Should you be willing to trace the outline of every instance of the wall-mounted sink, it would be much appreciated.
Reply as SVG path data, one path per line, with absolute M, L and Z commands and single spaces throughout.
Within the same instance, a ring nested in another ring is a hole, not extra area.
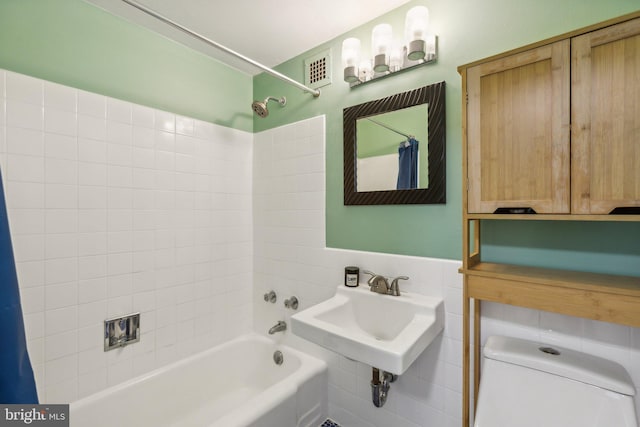
M 294 334 L 350 358 L 394 374 L 401 375 L 409 367 L 443 329 L 444 321 L 443 299 L 404 292 L 399 296 L 384 295 L 368 291 L 367 287 L 348 288 L 340 285 L 335 296 L 323 302 L 308 308 L 291 317 L 291 326 Z

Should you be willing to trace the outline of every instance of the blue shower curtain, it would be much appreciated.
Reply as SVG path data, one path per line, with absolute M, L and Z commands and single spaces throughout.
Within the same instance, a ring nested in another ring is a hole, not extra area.
M 413 189 L 417 188 L 418 170 L 418 141 L 413 138 L 409 138 L 407 142 L 401 143 L 398 149 L 399 157 L 399 167 L 397 183 L 397 190 L 408 189 Z
M 0 172 L 0 342 L 0 404 L 38 404 L 38 399 L 33 372 L 27 350 L 22 311 L 21 309 L 18 283 L 12 247 L 2 180 Z

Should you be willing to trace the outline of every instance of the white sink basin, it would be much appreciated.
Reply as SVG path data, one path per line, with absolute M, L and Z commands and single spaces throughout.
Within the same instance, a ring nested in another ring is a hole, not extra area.
M 372 292 L 365 286 L 354 288 L 340 286 L 335 296 L 323 302 L 308 308 L 292 316 L 291 325 L 294 334 L 350 358 L 397 375 L 404 373 L 407 369 L 443 329 L 444 312 L 442 299 L 405 292 L 400 296 L 384 295 Z

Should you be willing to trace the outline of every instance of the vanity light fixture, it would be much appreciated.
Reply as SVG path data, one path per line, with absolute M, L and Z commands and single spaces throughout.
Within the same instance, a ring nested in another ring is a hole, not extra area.
M 437 57 L 436 36 L 429 33 L 429 10 L 424 6 L 417 6 L 410 9 L 406 14 L 403 42 L 393 38 L 393 31 L 391 25 L 385 23 L 377 25 L 373 28 L 371 40 L 372 59 L 360 59 L 361 49 L 361 41 L 356 38 L 348 38 L 343 41 L 342 48 L 342 61 L 344 73 L 344 80 L 352 87 L 417 66 L 435 62 Z
M 407 49 L 407 56 L 409 60 L 422 60 L 429 54 L 435 54 L 435 37 L 428 34 L 428 28 L 429 12 L 427 8 L 423 6 L 418 6 L 409 10 L 406 16 L 405 23 L 405 41 Z
M 385 72 L 389 71 L 389 61 L 392 39 L 392 27 L 388 24 L 379 24 L 372 29 L 372 52 L 374 63 L 373 70 L 376 72 Z
M 348 38 L 343 41 L 342 46 L 342 62 L 344 73 L 344 81 L 350 83 L 355 83 L 359 81 L 359 69 L 361 41 L 356 38 Z

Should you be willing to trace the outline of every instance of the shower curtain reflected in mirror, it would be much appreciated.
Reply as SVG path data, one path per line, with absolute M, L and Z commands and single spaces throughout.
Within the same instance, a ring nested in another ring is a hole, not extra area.
M 401 143 L 398 149 L 398 158 L 399 164 L 398 169 L 397 190 L 409 189 L 413 189 L 417 188 L 418 178 L 418 167 L 419 163 L 418 156 L 418 148 L 419 144 L 417 140 L 412 137 L 405 142 Z

